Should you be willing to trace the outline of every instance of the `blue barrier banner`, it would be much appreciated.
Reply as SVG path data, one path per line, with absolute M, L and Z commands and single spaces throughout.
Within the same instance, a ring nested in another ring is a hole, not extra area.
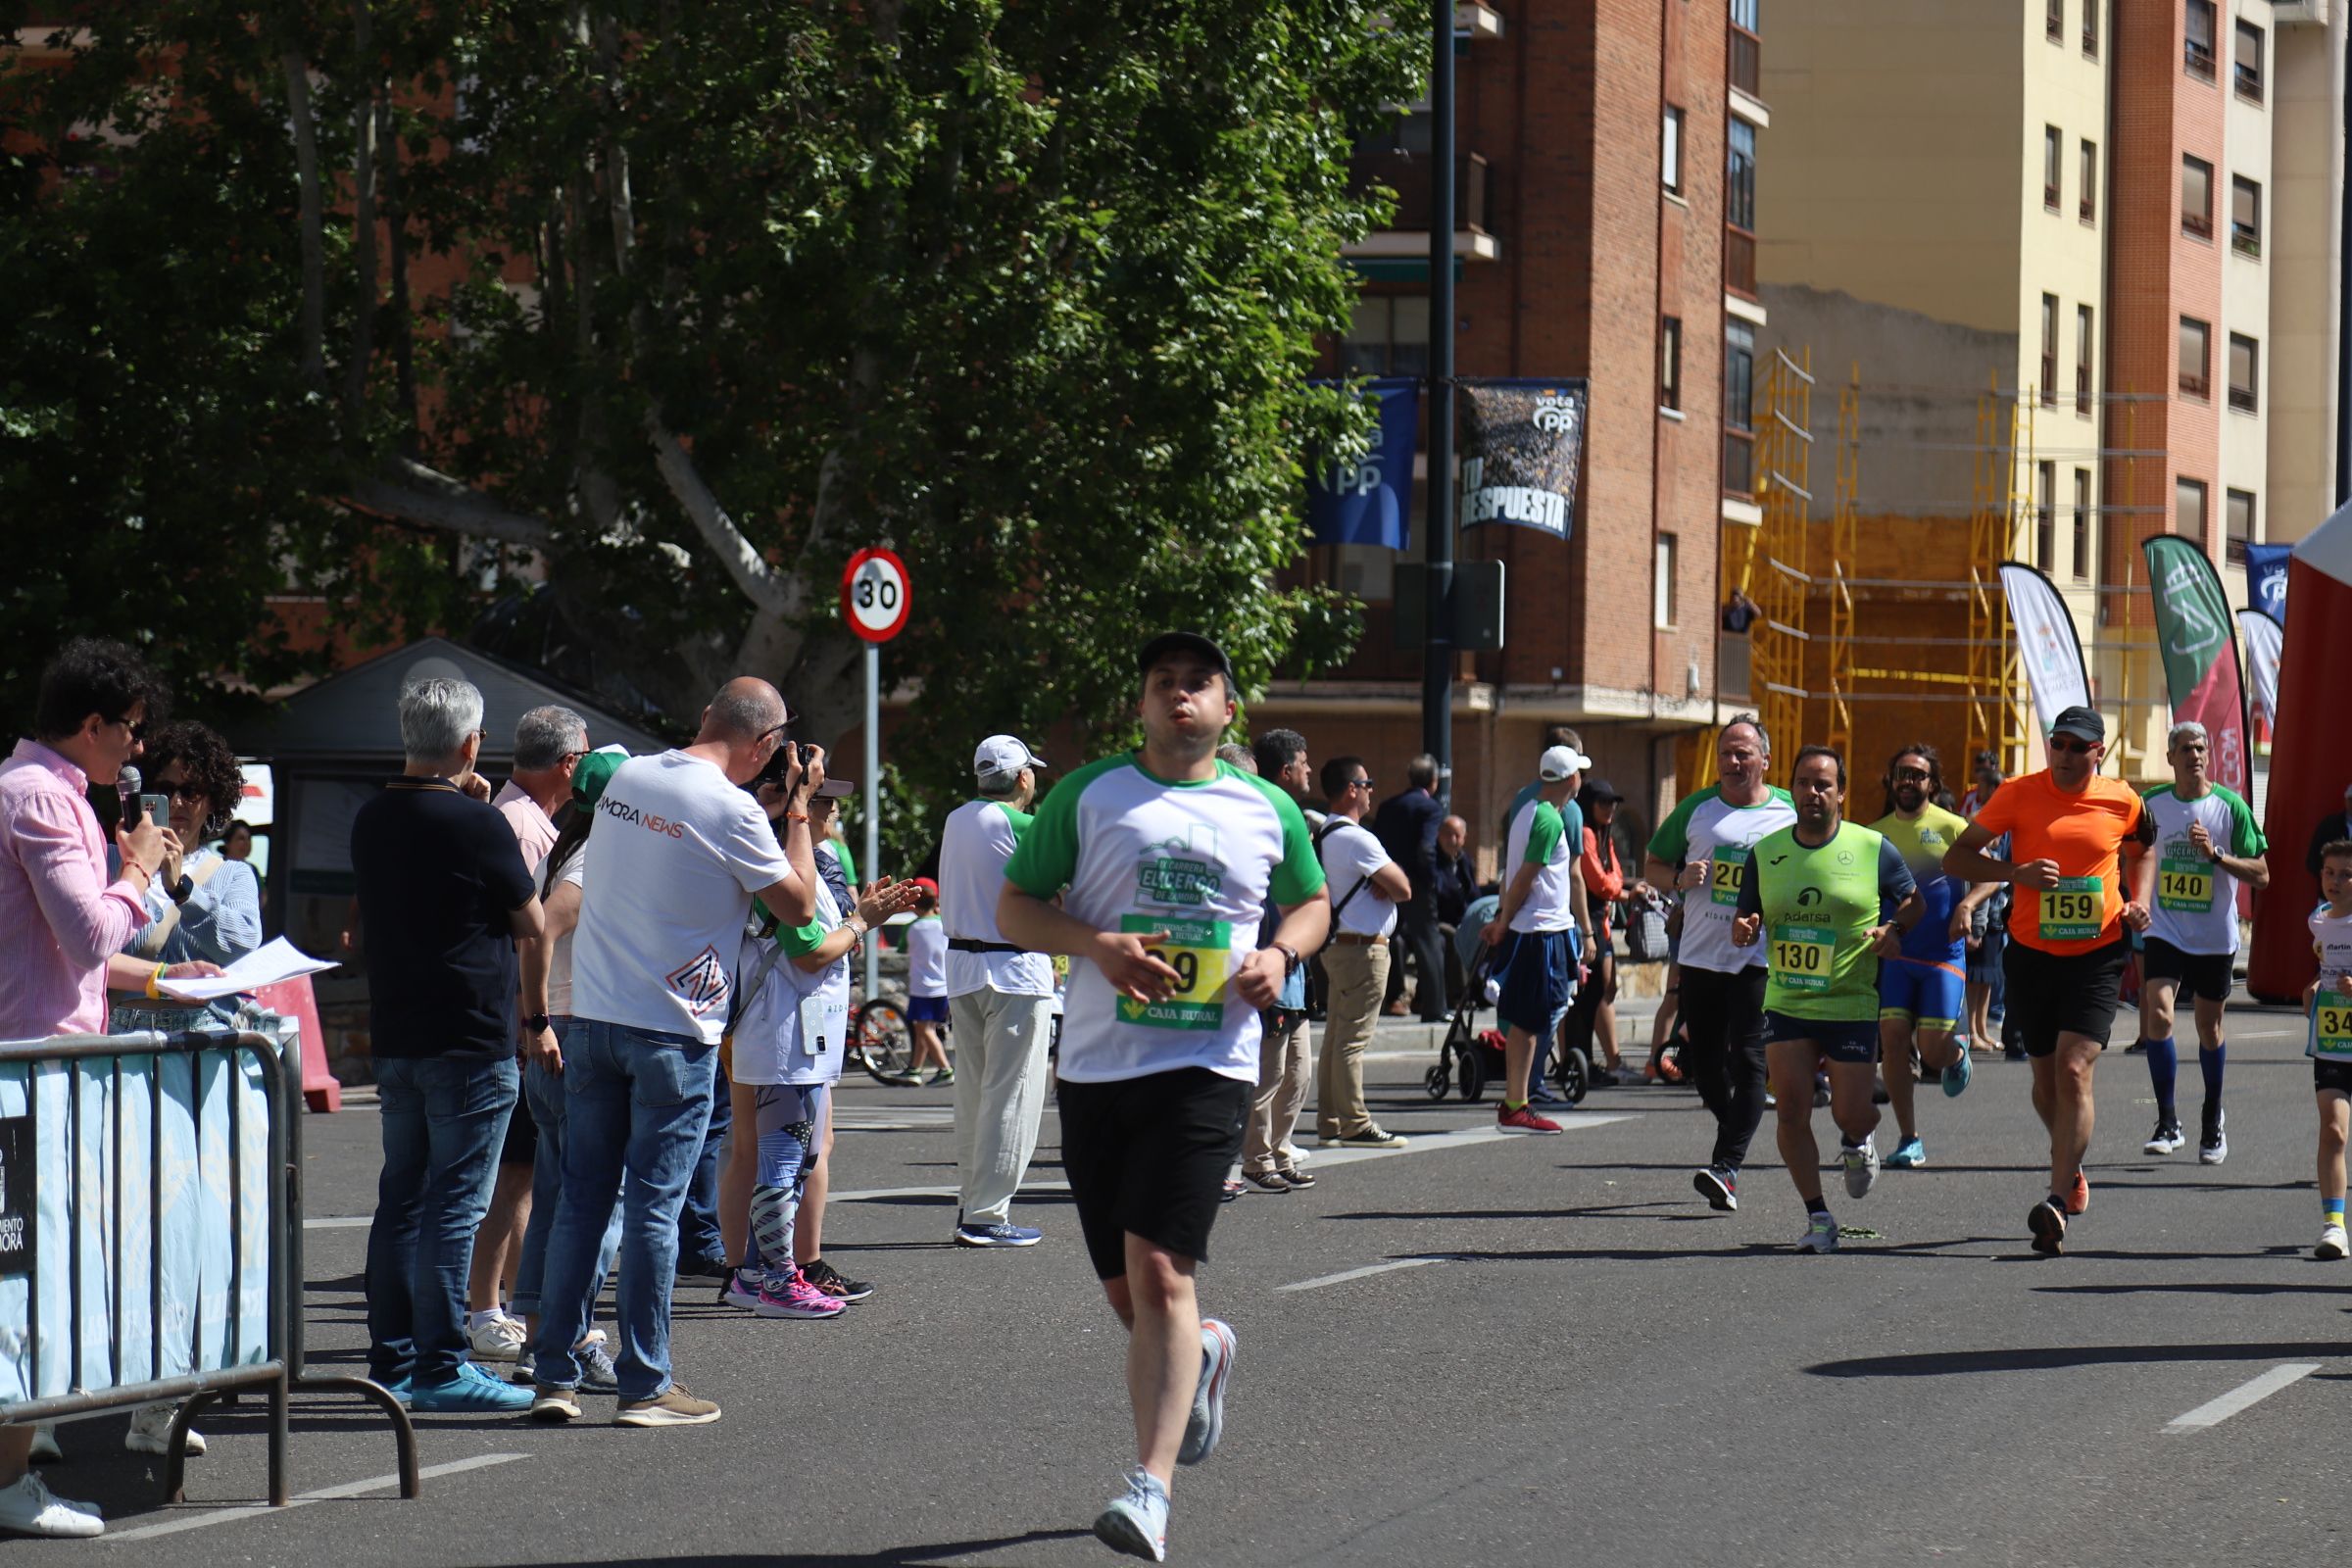
M 2249 597 L 2252 608 L 2262 611 L 2282 625 L 2284 620 L 2289 558 L 2293 546 L 2282 544 L 2271 545 L 2250 543 L 2245 546 Z
M 1419 428 L 1420 382 L 1410 378 L 1380 378 L 1364 384 L 1364 393 L 1379 400 L 1378 427 L 1372 447 L 1359 458 L 1313 466 L 1307 485 L 1306 516 L 1313 543 L 1369 545 L 1402 551 L 1407 548 L 1412 479 Z

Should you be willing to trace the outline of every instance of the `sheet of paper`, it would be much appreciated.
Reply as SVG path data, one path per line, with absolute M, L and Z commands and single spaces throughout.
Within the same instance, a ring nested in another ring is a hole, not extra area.
M 159 991 L 184 1001 L 208 1001 L 247 992 L 284 980 L 333 969 L 339 966 L 335 961 L 310 957 L 281 937 L 240 957 L 216 977 L 166 979 L 157 982 Z

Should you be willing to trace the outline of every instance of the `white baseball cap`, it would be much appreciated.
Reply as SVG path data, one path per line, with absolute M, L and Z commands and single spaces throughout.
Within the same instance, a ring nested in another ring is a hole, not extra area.
M 1560 782 L 1592 766 L 1591 760 L 1572 748 L 1563 745 L 1550 747 L 1542 754 L 1539 769 L 1540 778 L 1546 782 Z
M 994 735 L 983 741 L 974 754 L 975 776 L 982 782 L 1016 776 L 1025 767 L 1043 768 L 1050 765 L 1017 737 L 1009 735 Z

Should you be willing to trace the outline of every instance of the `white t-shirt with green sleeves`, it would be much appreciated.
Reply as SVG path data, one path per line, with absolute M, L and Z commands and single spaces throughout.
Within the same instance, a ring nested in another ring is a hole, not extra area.
M 1232 989 L 1240 964 L 1254 948 L 1265 906 L 1293 906 L 1316 895 L 1326 880 L 1297 803 L 1274 784 L 1220 762 L 1213 778 L 1178 782 L 1152 776 L 1133 754 L 1099 760 L 1064 777 L 1047 797 L 1004 870 L 1007 883 L 1041 900 L 1061 894 L 1064 911 L 1098 930 L 1171 933 L 1154 950 L 1184 980 L 1176 997 L 1146 1005 L 1119 996 L 1091 961 L 1073 960 L 1057 1075 L 1074 1082 L 1113 1082 L 1195 1066 L 1254 1085 L 1258 1073 L 1259 1017 Z
M 2193 801 L 2180 798 L 2171 783 L 2149 789 L 2143 801 L 2153 831 L 2157 870 L 2148 935 L 2189 955 L 2233 955 L 2238 948 L 2237 878 L 2194 849 L 2188 837 L 2192 824 L 2201 822 L 2217 851 L 2244 858 L 2267 853 L 2267 843 L 2246 801 L 2232 791 L 2214 784 Z
M 1509 821 L 1502 869 L 1506 887 L 1524 864 L 1540 866 L 1527 896 L 1514 914 L 1509 928 L 1516 932 L 1561 932 L 1574 927 L 1573 899 L 1576 860 L 1582 845 L 1570 845 L 1561 809 L 1537 795 L 1526 797 Z
M 1796 822 L 1788 793 L 1774 786 L 1763 803 L 1738 808 L 1723 801 L 1716 785 L 1685 797 L 1655 831 L 1647 847 L 1648 856 L 1668 864 L 1705 863 L 1708 879 L 1683 896 L 1683 921 L 1677 956 L 1682 965 L 1732 974 L 1765 961 L 1762 943 L 1742 950 L 1731 941 L 1740 888 L 1744 885 L 1751 849 L 1765 836 Z

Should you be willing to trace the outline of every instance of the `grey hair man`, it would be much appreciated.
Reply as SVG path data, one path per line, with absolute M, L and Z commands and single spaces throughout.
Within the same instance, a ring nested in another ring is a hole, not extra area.
M 963 1246 L 1026 1248 L 1042 1239 L 1039 1229 L 1011 1223 L 1010 1204 L 1035 1152 L 1049 1072 L 1047 1057 L 1054 1036 L 1055 978 L 1051 957 L 1005 941 L 996 918 L 1005 865 L 1031 824 L 1039 769 L 1049 764 L 1018 737 L 1000 733 L 979 743 L 973 761 L 976 795 L 950 814 L 944 828 L 938 870 L 941 914 L 948 938 L 946 996 L 962 1069 L 956 1077 L 956 1125 L 960 1192 L 954 1241 Z

